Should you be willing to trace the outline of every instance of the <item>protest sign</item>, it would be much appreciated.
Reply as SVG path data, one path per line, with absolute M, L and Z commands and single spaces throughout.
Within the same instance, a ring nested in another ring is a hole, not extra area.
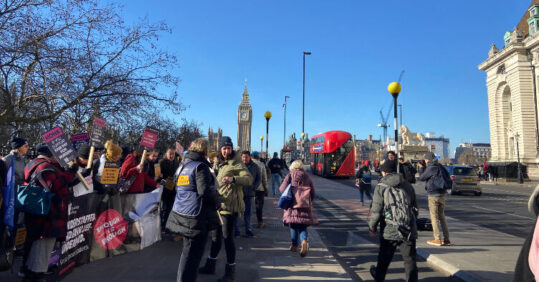
M 146 127 L 144 131 L 142 136 L 140 145 L 145 148 L 142 155 L 140 164 L 143 165 L 146 158 L 147 150 L 146 148 L 153 149 L 157 140 L 158 136 L 158 130 L 151 127 Z
M 90 143 L 91 147 L 90 149 L 90 153 L 87 166 L 86 168 L 89 169 L 92 167 L 93 160 L 93 156 L 95 149 L 95 147 L 101 146 L 102 144 L 105 126 L 106 126 L 106 121 L 97 117 L 94 117 L 94 121 L 93 122 L 91 139 Z
M 158 177 L 161 175 L 161 168 L 159 163 L 155 163 L 157 164 L 154 164 L 154 174 L 157 178 Z
M 82 133 L 78 134 L 72 135 L 71 139 L 74 149 L 77 150 L 84 144 L 89 144 L 90 139 L 88 133 Z

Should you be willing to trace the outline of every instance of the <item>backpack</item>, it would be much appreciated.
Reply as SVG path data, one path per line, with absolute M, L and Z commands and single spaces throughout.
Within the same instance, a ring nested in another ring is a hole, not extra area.
M 407 182 L 412 183 L 410 184 L 416 183 L 415 173 L 417 172 L 413 166 L 407 163 L 402 165 L 403 171 L 403 175 Z
M 361 182 L 364 184 L 371 184 L 371 175 L 370 171 L 364 171 L 361 180 Z
M 439 168 L 436 174 L 432 176 L 432 183 L 436 189 L 441 190 L 445 190 L 452 189 L 452 182 L 450 178 L 449 174 L 445 168 L 439 164 Z
M 400 236 L 400 240 L 408 240 L 412 234 L 412 225 L 415 220 L 415 216 L 413 212 L 409 198 L 405 190 L 399 187 L 393 187 L 383 183 L 378 184 L 386 188 L 383 193 L 384 204 L 383 207 L 384 218 L 386 223 L 395 226 Z

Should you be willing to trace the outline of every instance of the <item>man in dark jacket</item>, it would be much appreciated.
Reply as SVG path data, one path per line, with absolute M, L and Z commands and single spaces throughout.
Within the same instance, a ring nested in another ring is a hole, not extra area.
M 399 168 L 400 174 L 402 174 L 405 179 L 406 180 L 411 184 L 415 183 L 416 181 L 415 175 L 418 171 L 413 167 L 411 163 L 407 161 L 405 163 L 404 158 L 400 157 L 398 158 L 399 164 Z
M 162 199 L 164 207 L 162 214 L 162 221 L 165 223 L 172 209 L 172 205 L 173 205 L 176 194 L 174 179 L 174 175 L 179 165 L 179 163 L 176 158 L 176 153 L 175 149 L 169 148 L 166 152 L 164 157 L 160 160 L 159 164 L 161 169 L 161 173 L 160 180 L 165 180 L 165 183 L 162 196 Z
M 281 170 L 285 168 L 287 168 L 285 162 L 278 158 L 278 153 L 274 152 L 273 158 L 268 162 L 268 166 L 271 172 L 271 183 L 273 198 L 277 195 L 282 179 Z
M 426 181 L 425 186 L 428 196 L 428 203 L 433 230 L 434 240 L 428 240 L 427 243 L 431 245 L 440 246 L 447 246 L 451 245 L 449 238 L 449 234 L 444 212 L 445 206 L 445 200 L 446 190 L 442 187 L 437 187 L 435 180 L 435 178 L 445 172 L 445 168 L 441 165 L 440 165 L 432 152 L 427 152 L 424 156 L 424 160 L 427 166 L 417 180 L 422 181 Z M 440 233 L 440 229 L 439 225 L 441 225 L 443 236 L 443 241 Z M 417 163 L 420 167 L 424 166 L 420 163 Z
M 251 156 L 249 151 L 243 151 L 241 157 L 243 162 L 253 177 L 253 181 L 252 185 L 247 186 L 243 186 L 243 198 L 245 205 L 244 217 L 245 231 L 245 235 L 248 237 L 253 237 L 254 235 L 252 231 L 250 222 L 252 213 L 251 210 L 252 204 L 255 196 L 255 192 L 256 188 L 260 185 L 261 180 L 260 173 L 260 169 L 258 165 L 252 161 Z M 235 235 L 238 236 L 240 235 L 240 222 L 236 220 L 236 228 Z
M 174 204 L 166 225 L 167 229 L 184 237 L 182 254 L 180 260 L 177 277 L 177 281 L 196 281 L 199 264 L 203 254 L 209 231 L 218 227 L 217 201 L 216 180 L 210 170 L 210 165 L 206 158 L 209 146 L 208 140 L 200 138 L 192 142 L 184 161 L 176 174 L 177 178 L 176 187 L 177 192 Z
M 400 175 L 396 173 L 396 166 L 397 164 L 395 160 L 386 160 L 381 167 L 381 172 L 383 177 L 380 181 L 375 190 L 371 211 L 371 216 L 368 223 L 370 236 L 374 238 L 376 237 L 378 223 L 380 223 L 380 248 L 376 267 L 372 266 L 370 271 L 375 281 L 384 281 L 387 270 L 396 249 L 399 245 L 402 258 L 403 257 L 406 276 L 406 281 L 418 281 L 418 271 L 416 263 L 416 247 L 417 231 L 416 220 L 418 207 L 414 188 Z M 411 229 L 403 234 L 398 225 L 392 224 L 390 220 L 386 215 L 391 208 L 385 205 L 388 201 L 385 197 L 390 195 L 389 189 L 401 189 L 406 198 L 403 202 L 409 205 L 402 210 L 407 210 L 410 220 L 408 224 Z

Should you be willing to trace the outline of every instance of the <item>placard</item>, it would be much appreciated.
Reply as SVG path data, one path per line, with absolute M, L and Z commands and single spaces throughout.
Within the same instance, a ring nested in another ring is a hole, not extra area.
M 140 145 L 147 148 L 152 149 L 154 148 L 158 137 L 158 130 L 151 127 L 146 127 L 144 132 L 142 136 Z
M 120 168 L 109 167 L 105 167 L 103 170 L 100 182 L 105 185 L 116 184 L 118 183 L 119 174 L 120 172 Z
M 88 133 L 82 133 L 78 134 L 72 135 L 71 139 L 74 149 L 77 150 L 84 144 L 89 144 L 90 138 Z
M 161 164 L 158 163 L 154 164 L 154 175 L 157 177 L 159 177 L 160 173 L 161 175 L 161 170 L 160 165 Z
M 104 130 L 106 125 L 106 121 L 102 119 L 95 117 L 93 123 L 91 139 L 91 146 L 95 147 L 99 147 L 102 143 L 103 136 L 104 134 Z
M 47 143 L 50 150 L 57 160 L 60 165 L 65 168 L 68 167 L 68 163 L 74 160 L 78 155 L 76 151 L 73 148 L 67 137 L 62 131 L 61 127 L 56 127 L 42 135 L 43 139 Z

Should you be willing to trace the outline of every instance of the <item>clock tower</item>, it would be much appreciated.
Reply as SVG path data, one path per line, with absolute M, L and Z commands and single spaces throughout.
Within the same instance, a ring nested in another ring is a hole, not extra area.
M 252 116 L 252 110 L 251 106 L 249 102 L 249 94 L 247 89 L 247 85 L 246 85 L 242 96 L 242 100 L 239 106 L 238 111 L 238 122 L 237 145 L 242 151 L 244 150 L 251 151 L 251 138 Z

